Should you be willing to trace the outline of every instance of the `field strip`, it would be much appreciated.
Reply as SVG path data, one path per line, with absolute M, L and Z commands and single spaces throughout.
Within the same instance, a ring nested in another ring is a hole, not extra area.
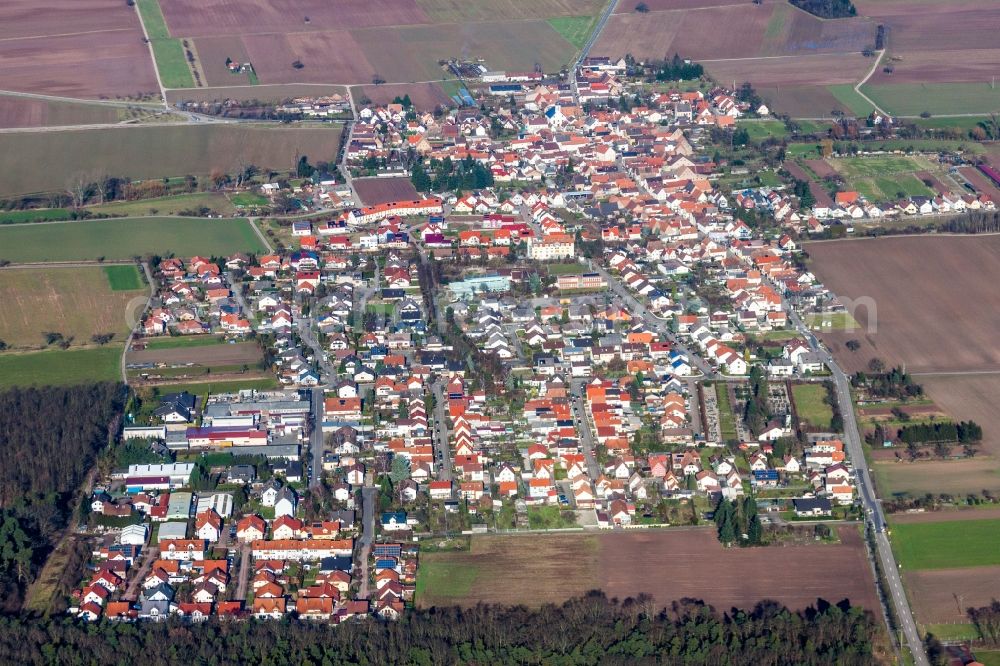
M 94 260 L 90 261 L 60 262 L 43 262 L 13 263 L 0 267 L 0 270 L 10 270 L 40 268 L 80 268 L 98 266 L 110 266 L 135 265 L 135 262 L 130 260 L 108 260 L 101 262 Z M 18 225 L 4 225 L 7 226 L 20 226 Z M 40 224 L 48 224 L 46 223 L 37 223 Z
M 0 90 L 0 97 L 5 96 L 35 99 L 45 101 L 66 102 L 87 105 L 123 107 L 140 107 L 160 110 L 162 108 L 162 104 L 154 102 L 131 101 L 115 100 L 106 100 L 57 96 L 35 93 L 6 90 Z
M 159 70 L 159 65 L 156 59 L 153 46 L 153 42 L 150 37 L 137 1 L 134 5 L 135 12 L 140 23 L 153 67 L 162 100 L 162 106 L 169 109 L 169 103 L 167 100 L 166 91 Z
M 807 58 L 811 58 L 826 57 L 838 55 L 861 55 L 862 51 L 848 51 L 846 52 L 837 52 L 817 54 L 798 54 L 736 58 L 714 59 L 703 59 L 696 61 L 699 63 L 714 63 L 733 62 L 754 61 L 784 59 L 794 59 L 801 60 Z
M 86 31 L 54 34 L 36 35 L 13 37 L 0 37 L 0 42 L 7 41 L 46 39 L 61 37 L 68 37 L 94 34 L 98 34 L 120 32 L 130 32 L 132 28 L 110 28 L 108 29 L 101 29 Z
M 1000 374 L 1000 369 L 995 370 L 978 370 L 956 371 L 913 372 L 909 374 L 916 377 L 958 376 L 991 375 L 995 375 Z

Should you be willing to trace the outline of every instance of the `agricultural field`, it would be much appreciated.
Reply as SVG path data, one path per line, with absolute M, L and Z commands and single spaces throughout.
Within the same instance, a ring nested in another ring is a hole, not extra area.
M 835 603 L 846 597 L 854 604 L 875 610 L 877 604 L 861 537 L 854 527 L 844 527 L 839 530 L 841 544 L 744 549 L 723 549 L 711 529 L 649 531 L 606 534 L 582 534 L 472 537 L 470 550 L 421 554 L 416 603 L 423 607 L 445 604 L 473 605 L 480 602 L 536 606 L 558 602 L 593 589 L 601 589 L 610 596 L 622 598 L 647 592 L 662 606 L 682 597 L 700 598 L 721 609 L 751 605 L 767 597 L 800 609 L 822 598 Z M 648 557 L 649 552 L 668 553 L 668 557 Z M 714 582 L 709 587 L 703 583 L 708 577 Z M 793 582 L 778 583 L 777 576 Z M 746 576 L 751 569 L 758 575 Z M 820 569 L 828 575 L 815 575 Z
M 113 333 L 116 340 L 124 339 L 131 327 L 130 317 L 145 305 L 146 289 L 142 284 L 134 266 L 127 266 L 55 268 L 16 268 L 0 270 L 0 339 L 15 349 L 38 349 L 46 347 L 44 332 L 56 332 L 73 339 L 73 346 L 90 345 L 92 334 Z
M 242 101 L 280 102 L 300 97 L 331 96 L 335 94 L 346 95 L 346 89 L 341 86 L 318 84 L 290 84 L 247 87 L 244 75 L 231 74 L 226 70 L 228 86 L 216 86 L 200 89 L 180 89 L 167 91 L 167 98 L 170 103 L 175 105 L 185 101 L 196 102 L 205 102 L 222 101 L 228 99 Z M 207 76 L 212 76 L 206 63 L 211 61 L 201 48 L 199 54 Z M 225 58 L 235 56 L 223 56 L 223 66 Z
M 995 343 L 995 332 L 1000 324 L 1000 298 L 993 286 L 1000 278 L 1000 264 L 996 260 L 1000 247 L 1000 237 L 938 237 L 921 236 L 808 243 L 804 246 L 811 257 L 811 268 L 837 296 L 853 299 L 869 298 L 875 307 L 871 310 L 860 305 L 853 314 L 863 330 L 874 325 L 874 332 L 859 331 L 822 333 L 824 340 L 847 372 L 865 369 L 871 357 L 879 357 L 889 365 L 905 363 L 910 373 L 949 373 L 1000 369 L 1000 350 Z M 850 339 L 857 339 L 862 345 L 857 352 L 848 351 L 843 344 Z
M 830 427 L 833 412 L 831 406 L 826 402 L 827 392 L 824 384 L 811 383 L 809 384 L 797 384 L 792 386 L 792 393 L 799 420 L 806 423 L 814 429 L 821 431 L 827 431 Z
M 12 128 L 104 124 L 112 124 L 120 121 L 119 108 L 109 105 L 87 104 L 0 95 L 0 128 Z
M 373 205 L 389 202 L 416 200 L 419 195 L 408 178 L 363 178 L 353 179 L 352 183 L 356 193 L 364 205 Z
M 1000 565 L 1000 519 L 983 519 L 974 521 L 954 521 L 896 524 L 891 527 L 893 545 L 902 569 L 940 569 Z
M 153 385 L 170 386 L 175 383 L 209 380 L 213 382 L 266 380 L 274 378 L 260 367 L 263 359 L 261 348 L 254 342 L 245 342 L 233 344 L 222 344 L 221 338 L 213 337 L 215 344 L 191 345 L 140 349 L 131 349 L 127 355 L 126 362 L 129 366 L 138 365 L 146 366 L 139 368 L 128 367 L 130 379 L 140 385 Z
M 103 347 L 61 350 L 60 349 L 21 353 L 9 352 L 0 353 L 0 389 L 16 386 L 70 385 L 104 381 L 120 381 L 120 361 L 123 349 L 121 344 L 112 344 Z
M 161 4 L 169 37 L 191 42 L 210 86 L 231 86 L 246 75 L 231 75 L 224 66 L 226 58 L 252 63 L 261 84 L 319 83 L 364 86 L 378 78 L 390 83 L 434 82 L 446 76 L 437 61 L 453 58 L 483 59 L 491 69 L 530 70 L 539 61 L 549 72 L 569 63 L 576 49 L 587 39 L 594 18 L 604 6 L 604 0 L 545 0 L 538 2 L 519 0 L 459 2 L 455 0 L 347 0 L 331 3 L 314 0 L 280 0 L 276 2 L 225 0 L 208 5 L 192 0 L 177 0 Z M 383 48 L 389 42 L 394 49 Z
M 84 98 L 148 98 L 160 95 L 152 63 L 135 10 L 120 0 L 56 0 L 47 4 L 44 11 L 28 0 L 7 0 L 0 4 L 0 23 L 3 27 L 3 39 L 0 43 L 0 79 L 5 90 Z
M 171 126 L 146 125 L 117 128 L 0 134 L 0 172 L 5 176 L 0 185 L 0 196 L 64 190 L 75 179 L 92 180 L 102 175 L 126 175 L 134 179 L 148 179 L 187 175 L 208 176 L 213 172 L 230 173 L 240 169 L 243 163 L 281 171 L 291 169 L 298 155 L 307 155 L 313 161 L 334 159 L 337 154 L 341 135 L 340 126 L 335 124 L 319 126 L 299 125 L 203 125 Z M 24 160 L 23 155 L 33 155 L 33 160 Z
M 1000 5 L 980 0 L 951 0 L 945 3 L 925 2 L 921 0 L 860 0 L 856 4 L 858 12 L 887 27 L 886 57 L 863 91 L 891 113 L 916 115 L 924 111 L 935 113 L 984 113 L 995 111 L 1000 94 L 990 86 L 1000 64 L 1000 52 L 996 39 L 996 27 L 1000 18 Z M 891 67 L 891 72 L 884 71 L 885 64 Z
M 639 0 L 619 0 L 614 13 L 594 46 L 593 55 L 621 56 L 630 53 L 638 59 L 661 59 L 676 53 L 702 63 L 710 75 L 724 83 L 750 81 L 773 109 L 801 117 L 823 117 L 835 110 L 850 111 L 832 90 L 839 85 L 850 87 L 863 78 L 873 63 L 860 52 L 874 43 L 875 22 L 862 17 L 837 20 L 821 20 L 784 2 L 736 4 L 725 0 L 660 0 L 645 3 L 651 11 L 645 13 L 635 12 Z
M 123 259 L 154 253 L 165 256 L 171 253 L 181 256 L 202 255 L 227 255 L 236 252 L 258 253 L 266 250 L 246 219 L 209 220 L 186 218 L 123 218 L 51 224 L 0 225 L 0 259 L 16 262 L 42 262 L 95 260 L 100 257 L 110 260 Z

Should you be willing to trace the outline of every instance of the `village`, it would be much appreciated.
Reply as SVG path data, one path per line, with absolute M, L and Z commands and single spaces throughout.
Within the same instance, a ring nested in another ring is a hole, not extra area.
M 741 217 L 749 194 L 718 189 L 708 127 L 728 127 L 747 108 L 728 91 L 659 93 L 626 111 L 599 104 L 620 93 L 613 62 L 585 61 L 571 87 L 533 87 L 512 107 L 461 109 L 437 118 L 396 104 L 361 109 L 345 149 L 345 172 L 300 183 L 287 193 L 265 184 L 262 194 L 310 199 L 325 212 L 274 227 L 282 245 L 272 254 L 161 258 L 154 264 L 155 298 L 139 324 L 133 347 L 150 352 L 165 340 L 216 338 L 259 359 L 231 373 L 270 373 L 279 387 L 199 394 L 170 390 L 170 376 L 184 364 L 132 363 L 127 370 L 156 390 L 132 410 L 122 436 L 136 460 L 97 480 L 85 523 L 94 536 L 90 567 L 71 612 L 87 620 L 292 616 L 338 623 L 366 615 L 395 620 L 414 602 L 421 546 L 457 535 L 515 532 L 662 529 L 710 521 L 720 503 L 754 497 L 764 526 L 777 529 L 864 517 L 832 367 L 805 323 L 844 316 L 844 305 L 798 261 L 798 240 L 821 223 L 791 192 L 777 186 L 753 195 L 754 207 L 769 210 L 769 225 L 752 224 Z

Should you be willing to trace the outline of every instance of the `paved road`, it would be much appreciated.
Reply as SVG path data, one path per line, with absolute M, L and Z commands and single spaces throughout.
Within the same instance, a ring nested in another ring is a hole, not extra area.
M 371 546 L 374 542 L 375 534 L 375 508 L 378 501 L 378 489 L 374 487 L 364 487 L 362 491 L 362 534 L 359 542 L 360 546 L 359 555 L 360 559 L 359 574 L 360 581 L 359 598 L 367 599 L 369 595 L 369 587 L 368 564 L 370 557 Z
M 819 354 L 830 368 L 833 376 L 840 412 L 843 416 L 845 441 L 850 459 L 853 463 L 859 495 L 864 509 L 876 532 L 877 555 L 880 561 L 896 616 L 917 666 L 929 666 L 929 662 L 903 587 L 898 564 L 895 559 L 886 531 L 886 519 L 870 477 L 870 471 L 866 462 L 859 430 L 850 393 L 850 384 L 846 375 L 816 337 L 804 324 L 797 312 L 786 305 L 791 321 L 808 342 L 813 351 Z
M 438 470 L 437 476 L 439 480 L 452 481 L 452 463 L 449 442 L 447 407 L 447 401 L 444 391 L 444 378 L 437 378 L 430 387 L 435 399 L 435 405 L 433 413 L 433 419 L 436 436 L 434 438 L 435 460 Z
M 647 326 L 658 333 L 673 344 L 676 348 L 687 356 L 690 364 L 708 378 L 716 379 L 720 377 L 703 358 L 681 343 L 673 331 L 669 320 L 658 317 L 647 309 L 616 277 L 592 260 L 586 260 L 591 270 L 600 274 L 606 281 L 610 290 L 621 298 L 629 307 L 632 314 L 637 313 L 642 316 Z
M 322 459 L 324 451 L 324 436 L 322 427 L 324 416 L 324 390 L 318 387 L 312 389 L 310 394 L 312 405 L 312 423 L 310 435 L 310 454 L 312 461 L 310 479 L 310 487 L 316 487 L 320 485 L 322 474 Z
M 156 284 L 148 265 L 144 262 L 140 265 L 146 277 L 149 288 L 149 295 L 141 312 L 136 313 L 136 320 L 133 324 L 125 343 L 120 360 L 120 368 L 123 383 L 127 385 L 128 381 L 126 362 L 126 358 L 132 342 L 141 322 L 142 314 L 150 308 L 154 296 L 156 292 Z M 132 313 L 127 313 L 127 316 L 132 316 Z
M 586 405 L 583 397 L 588 378 L 576 378 L 571 381 L 571 405 L 574 419 L 580 436 L 581 446 L 588 468 L 588 472 L 592 480 L 596 480 L 600 475 L 600 468 L 594 455 L 596 444 L 590 426 L 590 421 L 586 411 Z
M 230 600 L 245 600 L 251 571 L 253 567 L 251 559 L 251 546 L 248 542 L 240 547 L 239 574 L 238 582 L 231 595 Z

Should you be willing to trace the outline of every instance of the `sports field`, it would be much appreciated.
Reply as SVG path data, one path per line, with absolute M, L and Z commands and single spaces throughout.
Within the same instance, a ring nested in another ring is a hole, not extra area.
M 986 519 L 972 521 L 938 522 L 894 524 L 891 529 L 892 540 L 901 565 L 904 569 L 937 569 L 1000 565 L 1000 519 Z
M 263 170 L 287 171 L 293 168 L 298 156 L 307 155 L 312 162 L 335 159 L 339 147 L 341 127 L 335 124 L 316 126 L 261 123 L 252 125 L 142 125 L 102 129 L 0 134 L 0 196 L 56 191 L 63 192 L 74 181 L 92 182 L 103 175 L 125 176 L 134 180 L 192 175 L 201 178 L 217 173 L 234 173 L 247 164 L 253 164 Z
M 135 267 L 130 266 L 14 269 L 0 270 L 0 336 L 11 348 L 38 349 L 46 346 L 44 332 L 60 333 L 76 346 L 92 344 L 91 336 L 104 333 L 115 334 L 115 340 L 123 340 L 131 327 L 130 316 L 134 318 L 136 309 L 144 305 L 147 292 L 141 283 Z
M 418 574 L 416 603 L 423 607 L 448 604 L 471 605 L 478 603 L 524 604 L 535 607 L 597 589 L 620 598 L 646 593 L 653 595 L 657 604 L 669 605 L 671 601 L 685 597 L 699 598 L 721 609 L 750 606 L 763 599 L 775 599 L 793 608 L 803 608 L 822 598 L 835 603 L 847 597 L 853 604 L 875 609 L 877 604 L 860 534 L 854 527 L 840 528 L 841 544 L 741 549 L 723 549 L 712 529 L 639 531 L 616 533 L 472 537 L 471 550 L 422 553 Z M 795 580 L 794 584 L 779 584 L 778 580 Z
M 206 256 L 231 254 L 236 252 L 257 253 L 264 251 L 264 246 L 245 219 L 231 219 L 214 220 L 183 218 L 150 218 L 128 218 L 47 224 L 5 225 L 0 227 L 0 258 L 17 263 L 95 260 L 101 257 L 111 260 L 131 258 L 148 254 L 189 256 L 197 254 Z
M 122 344 L 113 344 L 103 347 L 83 349 L 55 350 L 22 353 L 0 352 L 0 389 L 15 386 L 72 385 L 101 381 L 120 381 L 120 360 L 122 352 Z

